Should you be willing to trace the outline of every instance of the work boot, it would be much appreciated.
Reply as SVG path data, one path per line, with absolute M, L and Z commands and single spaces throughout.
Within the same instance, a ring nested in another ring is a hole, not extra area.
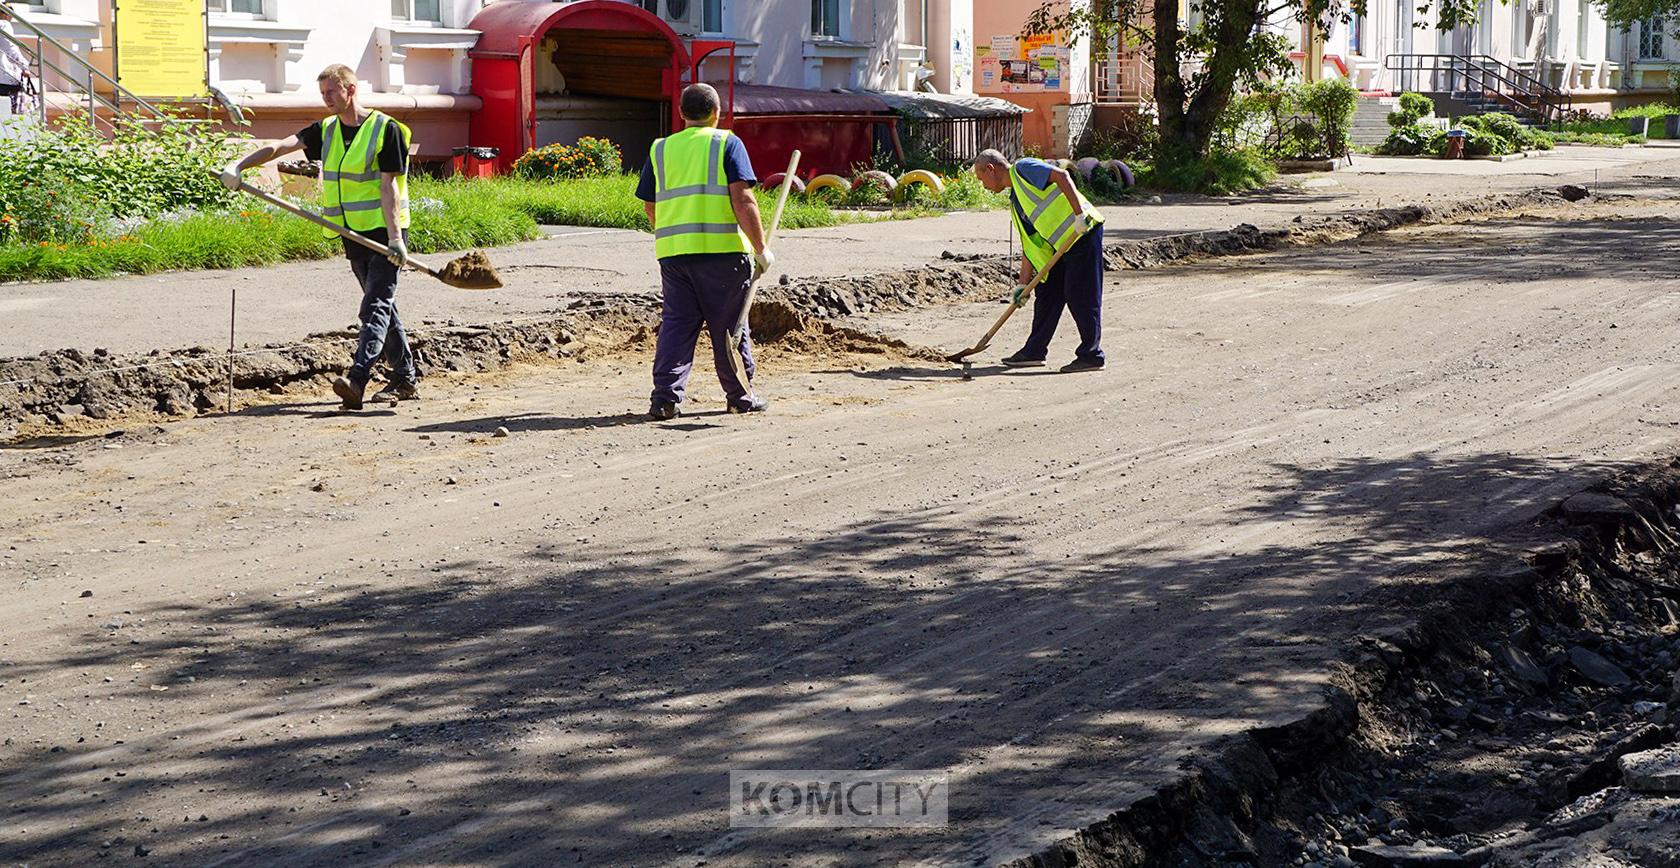
M 1071 373 L 1102 370 L 1105 366 L 1105 360 L 1102 358 L 1076 357 L 1073 361 L 1059 368 L 1059 373 Z
M 663 421 L 672 419 L 681 415 L 680 410 L 675 402 L 658 399 L 652 399 L 648 413 L 649 418 L 656 421 Z
M 762 412 L 768 408 L 768 401 L 752 395 L 730 402 L 728 410 L 732 414 L 740 414 Z
M 401 401 L 410 401 L 418 399 L 417 384 L 412 382 L 397 383 L 393 382 L 374 395 L 372 400 L 379 403 L 397 404 Z
M 365 389 L 365 383 L 359 384 L 346 376 L 339 376 L 333 382 L 332 387 L 334 392 L 342 399 L 342 409 L 354 411 L 363 409 L 363 397 Z
M 1026 355 L 1024 350 L 1016 353 L 1001 360 L 1003 365 L 1007 367 L 1041 367 L 1045 365 L 1045 360 L 1041 357 L 1036 358 Z

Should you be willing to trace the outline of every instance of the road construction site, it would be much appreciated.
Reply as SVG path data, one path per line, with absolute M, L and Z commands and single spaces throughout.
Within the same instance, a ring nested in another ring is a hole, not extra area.
M 214 379 L 176 408 L 116 406 L 105 418 L 28 418 L 2 451 L 0 650 L 0 860 L 8 864 L 632 864 L 637 865 L 1138 864 L 1175 853 L 1184 863 L 1333 864 L 1361 846 L 1484 848 L 1539 823 L 1557 799 L 1538 785 L 1525 803 L 1447 820 L 1390 792 L 1382 823 L 1315 804 L 1288 780 L 1351 748 L 1339 781 L 1378 792 L 1364 766 L 1434 769 L 1410 741 L 1368 724 L 1426 714 L 1379 692 L 1432 653 L 1417 624 L 1479 635 L 1585 556 L 1540 519 L 1578 492 L 1647 474 L 1680 451 L 1680 297 L 1670 273 L 1680 247 L 1680 163 L 1634 165 L 1582 199 L 1533 182 L 1379 227 L 1308 211 L 1237 232 L 1229 248 L 1132 263 L 1139 247 L 1112 250 L 1105 299 L 1106 371 L 1070 375 L 998 367 L 1026 327 L 1013 322 L 970 373 L 939 359 L 985 332 L 1007 294 L 1006 217 L 992 214 L 997 243 L 892 264 L 921 282 L 838 304 L 820 291 L 835 275 L 799 275 L 774 298 L 758 380 L 771 412 L 731 417 L 702 362 L 685 417 L 643 422 L 652 305 L 642 296 L 576 292 L 556 278 L 542 338 L 482 319 L 432 327 L 438 350 L 420 401 L 342 414 L 307 357 L 271 359 L 280 381 L 241 383 L 234 414 L 191 413 Z M 727 825 L 728 771 L 738 769 L 942 769 L 951 775 L 951 824 L 941 829 L 742 830 Z M 1680 646 L 1650 600 L 1625 601 L 1640 617 L 1611 618 L 1614 582 L 1599 588 L 1595 634 L 1620 636 L 1631 687 L 1534 712 L 1577 741 L 1551 758 L 1566 777 L 1643 721 L 1630 709 L 1670 679 Z M 1569 525 L 1602 529 L 1600 558 L 1632 557 L 1629 516 L 1612 509 Z M 1546 620 L 1531 655 L 1572 641 Z M 1546 677 L 1574 690 L 1581 677 L 1561 662 Z M 1051 361 L 1071 356 L 1072 327 L 1064 322 Z

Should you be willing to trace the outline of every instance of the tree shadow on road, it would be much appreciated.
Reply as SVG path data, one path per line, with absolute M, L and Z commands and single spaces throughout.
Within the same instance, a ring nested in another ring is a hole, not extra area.
M 824 535 L 720 532 L 711 551 L 605 550 L 558 540 L 515 553 L 471 551 L 373 583 L 348 573 L 301 581 L 275 598 L 218 597 L 132 612 L 157 629 L 89 628 L 77 654 L 9 667 L 9 679 L 86 678 L 89 692 L 163 716 L 112 746 L 109 735 L 66 725 L 59 743 L 10 747 L 0 769 L 6 823 L 23 831 L 0 837 L 0 855 L 37 864 L 80 864 L 116 836 L 143 841 L 160 859 L 203 864 L 343 864 L 347 861 L 643 862 L 723 852 L 755 862 L 818 851 L 844 864 L 997 857 L 1043 839 L 1044 830 L 1097 820 L 1164 780 L 1189 748 L 1245 727 L 1291 719 L 1316 695 L 1345 638 L 1422 606 L 1446 578 L 1475 574 L 1489 538 L 1618 467 L 1505 454 L 1416 455 L 1277 467 L 1276 482 L 1241 506 L 1159 519 L 1176 528 L 1105 545 L 1090 533 L 1047 541 L 1035 529 L 1044 516 L 1002 517 L 983 503 L 867 515 Z M 933 835 L 821 831 L 729 836 L 724 823 L 727 771 L 736 768 L 950 768 L 955 776 L 952 830 Z M 1094 503 L 1131 504 L 1132 482 L 1092 469 L 1082 493 Z M 171 703 L 194 694 L 229 698 L 204 717 L 169 716 Z

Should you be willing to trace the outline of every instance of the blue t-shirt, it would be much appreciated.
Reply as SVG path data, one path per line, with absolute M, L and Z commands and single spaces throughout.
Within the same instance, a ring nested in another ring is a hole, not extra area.
M 1024 181 L 1033 186 L 1042 189 L 1049 187 L 1051 183 L 1051 170 L 1057 167 L 1046 161 L 1033 158 L 1022 158 L 1015 163 L 1015 169 Z M 1033 226 L 1021 204 L 1011 188 L 1011 200 L 1023 227 L 1030 232 L 1034 231 Z
M 727 139 L 724 154 L 724 163 L 726 183 L 744 182 L 756 186 L 757 180 L 753 170 L 747 150 L 739 137 L 732 135 Z M 656 198 L 656 182 L 651 157 L 642 170 L 636 194 L 637 198 L 645 202 L 653 202 Z
M 1018 174 L 1028 183 L 1035 187 L 1043 189 L 1050 185 L 1051 172 L 1056 166 L 1046 161 L 1034 158 L 1022 158 L 1015 163 L 1015 168 Z

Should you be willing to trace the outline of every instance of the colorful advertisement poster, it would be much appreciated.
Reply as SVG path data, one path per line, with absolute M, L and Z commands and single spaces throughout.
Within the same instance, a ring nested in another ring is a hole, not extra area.
M 182 98 L 203 96 L 207 93 L 208 59 L 204 0 L 117 0 L 113 7 L 116 49 L 115 77 L 124 88 L 143 98 Z
M 988 45 L 979 49 L 979 79 L 976 83 L 976 93 L 1028 93 L 1057 92 L 1066 90 L 1070 50 L 1057 44 L 1052 36 L 1019 37 L 1007 35 L 991 37 Z

